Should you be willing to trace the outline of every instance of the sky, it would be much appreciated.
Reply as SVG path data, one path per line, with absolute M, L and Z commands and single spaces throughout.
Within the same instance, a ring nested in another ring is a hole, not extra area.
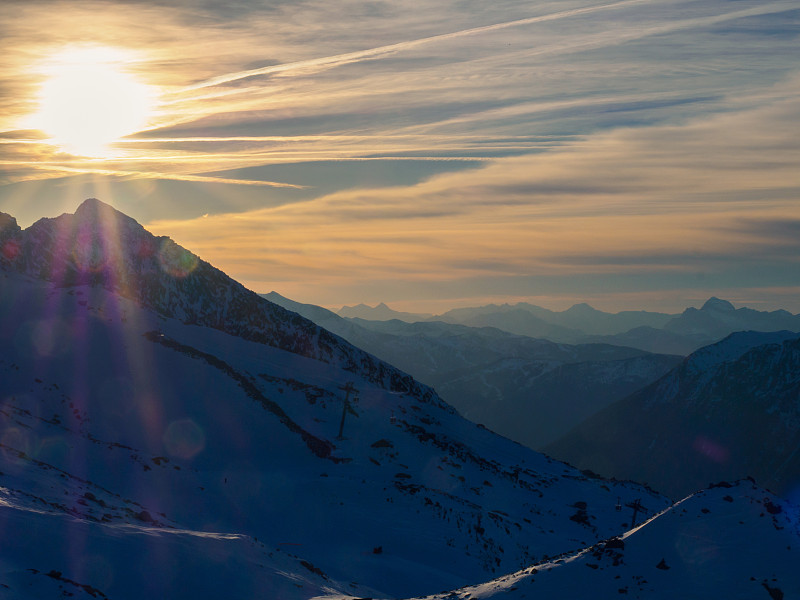
M 84 198 L 97 197 L 133 217 L 156 235 L 167 235 L 255 291 L 275 291 L 294 300 L 328 307 L 385 302 L 399 310 L 440 313 L 454 307 L 524 301 L 559 310 L 583 301 L 607 311 L 638 309 L 678 312 L 713 295 L 754 308 L 800 310 L 800 6 L 796 0 L 561 0 L 557 1 L 459 0 L 235 0 L 3 1 L 0 24 L 0 211 L 12 214 L 24 228 L 40 218 L 73 211 Z M 110 139 L 88 137 L 97 128 Z

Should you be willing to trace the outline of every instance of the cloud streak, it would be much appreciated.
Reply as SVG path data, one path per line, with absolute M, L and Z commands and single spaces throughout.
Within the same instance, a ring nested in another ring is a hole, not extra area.
M 184 87 L 178 94 L 206 88 L 214 87 L 264 75 L 283 75 L 289 73 L 308 74 L 364 61 L 376 60 L 427 45 L 498 31 L 509 28 L 543 23 L 587 15 L 598 12 L 619 10 L 649 2 L 649 0 L 622 0 L 614 3 L 575 9 L 462 30 L 358 51 L 241 71 L 218 76 Z M 604 34 L 526 53 L 527 58 L 568 52 L 583 51 L 614 45 L 619 45 L 635 40 L 692 28 L 701 28 L 750 17 L 795 11 L 797 7 L 789 2 L 775 2 L 716 15 L 679 20 L 671 23 L 648 27 L 636 26 L 622 33 L 615 31 L 612 35 Z M 228 94 L 251 91 L 246 87 L 242 90 L 228 90 Z
M 227 178 L 223 177 L 207 176 L 152 171 L 120 170 L 85 167 L 71 167 L 60 164 L 43 164 L 39 166 L 40 175 L 37 177 L 32 175 L 23 180 L 36 180 L 60 177 L 66 174 L 97 175 L 137 179 L 149 179 L 181 181 L 203 183 L 218 183 L 232 185 L 260 186 L 276 188 L 303 189 L 307 186 L 287 183 L 261 180 Z M 19 163 L 7 162 L 0 165 L 13 166 L 19 166 Z
M 623 0 L 613 3 L 564 11 L 473 28 L 362 50 L 326 57 L 312 59 L 242 71 L 214 77 L 187 87 L 183 91 L 189 91 L 216 86 L 258 76 L 277 74 L 288 72 L 313 72 L 322 69 L 327 69 L 367 60 L 374 60 L 429 44 L 461 38 L 526 25 L 542 23 L 594 13 L 599 11 L 616 10 L 632 5 L 640 4 L 649 0 Z
M 304 281 L 324 286 L 332 282 L 385 281 L 387 276 L 410 285 L 462 280 L 489 282 L 499 277 L 522 280 L 566 276 L 594 281 L 601 273 L 610 278 L 639 277 L 650 288 L 659 277 L 668 285 L 675 285 L 668 273 L 694 277 L 716 277 L 717 284 L 739 290 L 739 279 L 771 266 L 775 286 L 797 268 L 796 254 L 784 251 L 785 236 L 775 237 L 773 225 L 791 215 L 800 219 L 796 198 L 800 195 L 800 148 L 784 124 L 800 117 L 796 102 L 786 102 L 678 126 L 617 130 L 596 135 L 557 152 L 496 160 L 483 168 L 456 175 L 441 175 L 407 188 L 346 191 L 301 203 L 247 213 L 183 222 L 154 222 L 151 226 L 240 273 L 253 288 L 263 290 L 285 286 L 301 297 L 311 292 Z M 747 222 L 763 224 L 751 227 L 745 240 L 737 231 Z M 262 265 L 250 252 L 256 248 L 269 262 Z M 223 238 L 242 244 L 223 248 Z
M 99 195 L 194 250 L 261 292 L 273 289 L 305 301 L 329 304 L 417 297 L 533 298 L 541 291 L 563 298 L 566 290 L 616 288 L 671 296 L 674 290 L 741 290 L 789 290 L 792 243 L 777 223 L 796 223 L 798 136 L 792 133 L 800 84 L 796 54 L 797 2 L 736 3 L 720 0 L 642 0 L 522 3 L 504 0 L 491 3 L 419 0 L 380 4 L 349 0 L 333 5 L 315 0 L 301 3 L 243 2 L 232 5 L 111 0 L 98 4 L 43 1 L 17 4 L 0 17 L 0 31 L 8 45 L 0 64 L 0 207 L 28 222 L 48 212 L 53 196 Z M 35 108 L 36 64 L 64 46 L 88 39 L 99 44 L 124 44 L 137 58 L 127 65 L 136 76 L 163 91 L 158 114 L 144 131 L 116 143 L 114 156 L 99 161 L 70 156 L 20 126 L 21 116 Z

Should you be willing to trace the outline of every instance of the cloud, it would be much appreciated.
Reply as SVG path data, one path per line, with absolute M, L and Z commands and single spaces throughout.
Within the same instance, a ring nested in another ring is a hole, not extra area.
M 150 0 L 65 3 L 45 1 L 15 3 L 0 19 L 5 47 L 0 65 L 0 210 L 44 216 L 57 197 L 70 198 L 89 190 L 176 239 L 261 291 L 278 282 L 322 294 L 349 289 L 424 293 L 425 289 L 487 297 L 486 285 L 516 296 L 549 290 L 640 284 L 646 290 L 700 286 L 699 281 L 764 289 L 785 289 L 793 229 L 778 226 L 796 220 L 798 144 L 790 124 L 798 122 L 796 40 L 787 26 L 798 14 L 795 1 L 740 4 L 720 0 L 594 1 L 584 4 L 410 0 L 391 2 L 202 2 Z M 160 113 L 149 129 L 118 144 L 113 158 L 92 162 L 68 156 L 19 129 L 19 119 L 32 109 L 39 76 L 34 66 L 64 46 L 88 40 L 135 50 L 130 69 L 163 92 Z
M 289 205 L 238 214 L 212 216 L 201 220 L 150 223 L 155 232 L 168 234 L 262 291 L 307 280 L 321 288 L 344 281 L 383 281 L 390 278 L 408 283 L 493 280 L 500 276 L 532 283 L 538 278 L 575 278 L 596 285 L 599 275 L 611 282 L 633 277 L 674 287 L 681 276 L 685 285 L 701 275 L 725 287 L 753 280 L 760 287 L 785 285 L 796 268 L 795 254 L 779 250 L 786 239 L 772 234 L 788 218 L 799 219 L 797 198 L 800 194 L 800 145 L 787 123 L 798 121 L 800 110 L 794 101 L 781 101 L 771 105 L 675 126 L 621 129 L 588 137 L 555 152 L 498 159 L 479 169 L 435 176 L 413 186 L 341 192 Z M 743 223 L 757 223 L 745 240 L 740 233 Z M 260 265 L 258 255 L 270 262 Z
M 755 237 L 759 239 L 765 238 L 778 240 L 782 243 L 788 243 L 795 247 L 800 246 L 800 217 L 795 218 L 773 219 L 758 218 L 751 220 L 743 220 L 733 226 L 732 230 L 738 233 Z
M 773 2 L 732 10 L 729 3 L 670 2 L 659 10 L 642 0 L 621 0 L 559 10 L 504 2 L 463 11 L 448 3 L 343 4 L 238 2 L 222 8 L 213 4 L 149 2 L 21 3 L 0 21 L 10 52 L 0 59 L 0 85 L 14 86 L 15 93 L 3 94 L 5 126 L 12 129 L 15 117 L 31 109 L 30 96 L 37 83 L 29 66 L 63 45 L 88 40 L 115 45 L 120 40 L 140 53 L 133 70 L 164 92 L 161 115 L 149 133 L 123 150 L 150 162 L 164 160 L 148 169 L 132 163 L 103 166 L 108 169 L 155 172 L 164 177 L 200 176 L 225 162 L 250 165 L 297 161 L 409 156 L 486 158 L 545 149 L 571 136 L 617 126 L 626 119 L 646 124 L 693 113 L 727 109 L 717 100 L 735 84 L 728 73 L 735 68 L 754 85 L 763 74 L 732 54 L 731 42 L 715 36 L 692 37 L 694 31 L 713 31 L 713 27 L 763 16 L 773 28 L 793 3 Z M 791 40 L 771 44 L 775 62 L 787 61 Z M 691 56 L 671 57 L 675 46 L 691 47 Z M 35 170 L 46 148 L 30 154 L 29 165 Z M 644 47 L 627 50 L 644 37 L 653 37 Z M 700 86 L 695 73 L 707 74 Z M 662 52 L 656 62 L 648 52 Z M 341 134 L 352 136 L 345 144 Z
M 221 75 L 187 87 L 188 90 L 210 87 L 258 76 L 297 72 L 306 73 L 338 67 L 356 62 L 379 59 L 425 45 L 502 30 L 507 28 L 542 23 L 589 14 L 600 11 L 621 9 L 631 5 L 641 4 L 644 0 L 622 0 L 613 3 L 564 11 L 477 27 L 415 39 L 358 51 L 283 64 L 269 66 Z
M 376 60 L 425 46 L 504 30 L 508 28 L 545 23 L 607 11 L 618 11 L 643 4 L 646 0 L 621 0 L 616 2 L 566 10 L 445 33 L 346 53 L 251 69 L 216 76 L 186 87 L 185 91 L 213 87 L 259 76 L 292 73 L 307 74 L 364 61 Z M 615 31 L 613 36 L 606 33 L 588 38 L 579 38 L 567 43 L 539 49 L 532 53 L 537 55 L 592 49 L 605 46 L 622 44 L 633 40 L 690 28 L 705 27 L 749 17 L 794 11 L 797 7 L 788 2 L 774 2 L 753 7 L 708 16 L 680 19 L 644 28 L 641 24 L 622 33 Z

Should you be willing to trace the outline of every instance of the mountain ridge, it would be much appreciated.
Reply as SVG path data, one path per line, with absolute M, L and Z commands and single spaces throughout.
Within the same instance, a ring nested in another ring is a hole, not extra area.
M 800 387 L 800 335 L 793 332 L 740 332 L 694 353 L 662 378 L 591 417 L 545 449 L 551 455 L 605 475 L 644 481 L 672 497 L 679 497 L 714 480 L 753 476 L 760 484 L 785 497 L 795 495 L 800 479 L 800 461 L 795 449 L 800 445 L 800 408 L 796 402 Z
M 650 354 L 636 349 L 599 344 L 568 345 L 512 334 L 495 328 L 470 326 L 438 321 L 407 323 L 399 320 L 371 321 L 355 318 L 344 318 L 322 308 L 289 300 L 274 292 L 266 297 L 311 319 L 435 388 L 440 395 L 466 417 L 531 448 L 538 449 L 555 440 L 585 418 L 616 400 L 644 386 L 666 372 L 680 360 L 675 356 Z
M 325 595 L 399 597 L 458 587 L 523 567 L 542 557 L 585 545 L 625 530 L 613 506 L 617 498 L 642 498 L 649 507 L 665 507 L 669 500 L 636 484 L 596 480 L 465 420 L 428 388 L 387 364 L 377 376 L 361 360 L 365 353 L 291 312 L 258 300 L 272 320 L 274 346 L 254 336 L 237 335 L 242 323 L 221 323 L 203 312 L 203 301 L 191 295 L 212 288 L 220 298 L 235 298 L 240 289 L 200 262 L 186 272 L 167 268 L 154 254 L 130 258 L 148 237 L 99 205 L 98 220 L 81 229 L 85 216 L 43 221 L 34 230 L 39 247 L 21 231 L 10 235 L 23 249 L 0 269 L 0 343 L 12 352 L 0 358 L 0 528 L 17 534 L 0 552 L 0 590 L 16 600 L 32 588 L 47 596 L 60 586 L 123 600 L 143 597 L 218 598 L 229 578 L 233 597 L 269 596 L 298 600 Z M 573 503 L 586 503 L 578 519 Z M 80 550 L 67 542 L 84 540 Z
M 127 223 L 110 215 L 81 228 L 82 216 L 44 221 L 36 231 L 47 244 L 34 248 L 21 230 L 0 231 L 0 345 L 10 351 L 0 355 L 0 522 L 5 542 L 0 550 L 0 589 L 7 600 L 60 597 L 138 600 L 143 597 L 184 599 L 269 597 L 287 600 L 420 597 L 444 589 L 450 598 L 483 597 L 498 590 L 520 597 L 530 590 L 496 583 L 574 562 L 585 572 L 609 575 L 597 583 L 615 595 L 615 571 L 633 596 L 646 588 L 641 577 L 663 572 L 653 557 L 663 553 L 674 575 L 658 580 L 673 597 L 689 597 L 699 588 L 685 573 L 715 543 L 727 549 L 721 561 L 704 562 L 706 579 L 724 582 L 726 596 L 742 584 L 764 592 L 761 582 L 792 595 L 798 587 L 795 552 L 800 539 L 791 507 L 760 489 L 721 489 L 694 503 L 688 519 L 663 496 L 636 483 L 603 479 L 527 449 L 463 419 L 428 388 L 386 364 L 384 378 L 360 362 L 365 353 L 292 313 L 258 300 L 275 327 L 268 338 L 237 335 L 243 324 L 214 320 L 221 312 L 207 312 L 192 294 L 212 289 L 211 298 L 234 299 L 240 289 L 177 250 L 128 260 L 148 238 L 121 232 L 127 247 L 114 246 L 115 226 Z M 740 524 L 706 536 L 686 535 L 686 524 L 714 525 L 717 513 Z M 566 571 L 567 582 L 545 590 L 559 598 L 585 597 L 586 588 L 573 595 L 572 583 L 586 578 Z M 758 551 L 758 559 L 742 570 L 727 548 Z M 617 540 L 623 539 L 634 551 L 622 553 Z M 651 532 L 639 545 L 633 535 Z
M 373 307 L 363 303 L 352 306 L 343 306 L 335 313 L 342 317 L 351 318 L 359 318 L 375 320 L 385 320 L 398 319 L 407 322 L 413 322 L 429 320 L 433 315 L 425 313 L 415 313 L 392 310 L 386 303 L 381 302 Z
M 41 219 L 25 230 L 9 226 L 4 232 L 4 246 L 19 248 L 11 258 L 5 260 L 5 268 L 62 285 L 96 284 L 188 323 L 212 327 L 248 339 L 341 365 L 354 372 L 367 372 L 372 377 L 397 390 L 420 385 L 411 378 L 302 317 L 264 299 L 166 237 L 153 236 L 134 220 L 97 199 L 87 199 L 76 210 L 75 214 Z M 432 401 L 435 394 L 429 388 L 421 393 Z M 278 322 L 291 324 L 291 328 L 277 327 Z
M 654 353 L 687 355 L 700 348 L 720 340 L 733 332 L 747 330 L 770 331 L 790 330 L 800 332 L 800 316 L 785 310 L 761 311 L 745 307 L 735 308 L 731 302 L 712 295 L 700 308 L 689 307 L 677 314 L 630 310 L 611 313 L 598 310 L 585 303 L 578 303 L 563 311 L 554 311 L 524 302 L 513 304 L 496 304 L 454 309 L 426 319 L 476 327 L 489 326 L 511 333 L 547 339 L 559 343 L 579 344 L 598 343 L 631 346 Z M 373 312 L 359 317 L 376 320 L 387 320 Z

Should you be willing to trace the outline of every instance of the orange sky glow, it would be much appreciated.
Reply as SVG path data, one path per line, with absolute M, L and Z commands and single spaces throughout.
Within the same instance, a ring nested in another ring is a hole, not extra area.
M 85 197 L 97 197 L 132 216 L 157 235 L 167 235 L 254 290 L 333 308 L 348 304 L 385 302 L 399 310 L 434 312 L 492 302 L 526 301 L 557 310 L 584 301 L 604 310 L 645 309 L 677 312 L 715 295 L 752 308 L 800 310 L 800 68 L 796 59 L 800 9 L 795 2 L 731 2 L 696 0 L 524 2 L 397 2 L 289 3 L 249 0 L 235 3 L 132 1 L 11 3 L 0 18 L 5 50 L 0 59 L 0 209 L 27 226 L 37 219 L 72 211 Z

